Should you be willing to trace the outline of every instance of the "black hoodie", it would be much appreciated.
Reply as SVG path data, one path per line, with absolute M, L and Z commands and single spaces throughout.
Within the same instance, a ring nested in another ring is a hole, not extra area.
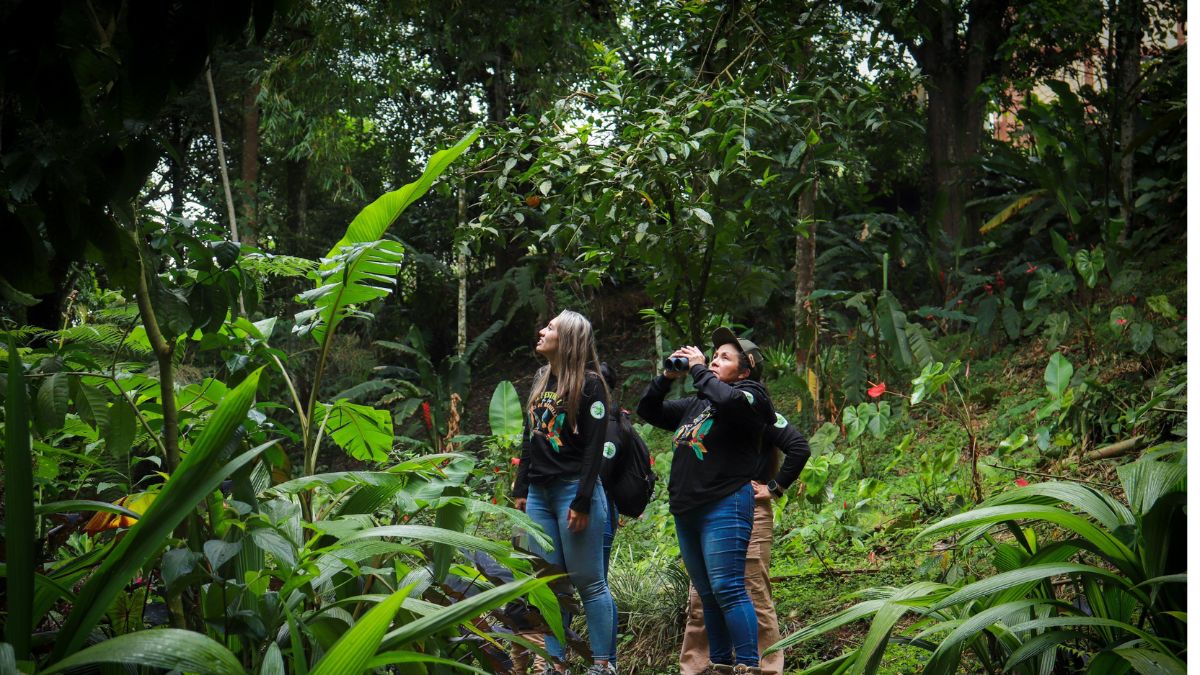
M 761 435 L 765 425 L 775 423 L 775 410 L 762 383 L 747 379 L 730 385 L 720 381 L 709 369 L 695 364 L 690 371 L 698 393 L 685 399 L 663 401 L 673 381 L 660 375 L 651 382 L 638 405 L 637 414 L 655 427 L 675 431 L 675 445 L 668 488 L 671 513 L 678 514 L 728 496 L 753 479 L 762 466 Z

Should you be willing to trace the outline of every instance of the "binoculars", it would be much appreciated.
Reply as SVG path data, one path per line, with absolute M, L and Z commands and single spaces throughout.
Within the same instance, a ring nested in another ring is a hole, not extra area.
M 663 365 L 664 370 L 670 372 L 685 372 L 689 370 L 689 363 L 688 358 L 676 356 L 674 357 L 668 357 L 664 358 Z

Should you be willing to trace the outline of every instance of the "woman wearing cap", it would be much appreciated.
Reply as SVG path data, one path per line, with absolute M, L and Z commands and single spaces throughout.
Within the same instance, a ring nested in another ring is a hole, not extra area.
M 533 550 L 546 560 L 565 569 L 582 600 L 594 663 L 588 674 L 616 673 L 610 662 L 614 657 L 614 605 L 606 583 L 603 555 L 604 536 L 608 520 L 608 501 L 598 478 L 607 423 L 607 391 L 600 376 L 591 323 L 577 312 L 563 311 L 540 331 L 536 351 L 549 362 L 536 373 L 527 406 L 521 459 L 513 493 L 516 508 L 524 510 L 551 538 L 554 551 L 548 552 L 532 543 Z M 544 672 L 565 672 L 563 645 L 552 635 L 546 635 L 546 649 L 557 662 Z
M 654 426 L 675 431 L 673 457 L 668 487 L 670 510 L 674 517 L 681 556 L 702 602 L 712 673 L 759 673 L 759 654 L 756 614 L 745 585 L 745 563 L 753 521 L 754 496 L 751 482 L 762 468 L 761 434 L 765 426 L 775 422 L 775 413 L 765 388 L 758 380 L 762 367 L 762 355 L 752 342 L 738 339 L 729 328 L 718 328 L 712 335 L 714 354 L 710 365 L 699 348 L 690 346 L 679 349 L 671 356 L 686 358 L 697 394 L 683 399 L 663 401 L 673 381 L 686 375 L 683 371 L 666 371 L 650 383 L 636 412 Z

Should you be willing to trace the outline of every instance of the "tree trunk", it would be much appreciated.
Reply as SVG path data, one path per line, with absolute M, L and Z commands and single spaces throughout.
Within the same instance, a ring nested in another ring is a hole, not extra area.
M 308 166 L 307 158 L 286 161 L 286 212 L 285 221 L 289 232 L 300 245 L 298 249 L 302 255 L 315 255 L 309 248 L 307 238 L 307 209 L 306 190 Z
M 816 230 L 815 211 L 817 188 L 817 181 L 815 177 L 800 192 L 797 199 L 797 233 L 795 237 L 795 283 L 793 332 L 796 342 L 796 373 L 803 375 L 807 372 L 810 356 L 816 345 L 816 324 L 808 298 L 815 288 Z M 800 174 L 806 174 L 811 164 L 807 158 L 801 163 Z
M 996 59 L 996 53 L 1005 34 L 1005 22 L 1010 2 L 994 0 L 974 0 L 966 10 L 967 30 L 965 36 L 958 34 L 964 17 L 953 3 L 924 3 L 918 10 L 922 22 L 930 32 L 923 41 L 910 49 L 927 77 L 927 137 L 930 166 L 930 225 L 935 226 L 947 237 L 951 252 L 970 241 L 978 227 L 978 214 L 968 213 L 966 205 L 970 200 L 976 173 L 973 162 L 980 153 L 987 99 L 979 93 L 979 86 L 1002 66 Z
M 185 135 L 183 122 L 176 117 L 169 122 L 170 136 L 169 142 L 175 147 L 176 153 L 166 153 L 171 200 L 170 215 L 177 217 L 182 217 L 183 213 L 187 179 L 186 164 L 191 137 Z
M 1142 35 L 1143 37 L 1144 9 L 1142 0 L 1120 0 L 1117 8 L 1115 32 L 1116 36 L 1116 85 L 1113 92 L 1116 102 L 1119 148 L 1121 153 L 1118 174 L 1120 194 L 1120 214 L 1123 222 L 1122 241 L 1133 231 L 1135 214 L 1133 209 L 1134 157 L 1132 145 L 1135 129 L 1135 100 L 1134 92 L 1140 73 Z
M 242 189 L 243 194 L 240 236 L 242 242 L 252 246 L 256 245 L 257 215 L 257 189 L 259 177 L 259 156 L 260 138 L 259 129 L 260 115 L 256 99 L 260 90 L 260 83 L 256 80 L 244 92 L 242 106 L 243 113 L 242 124 L 243 137 L 241 169 Z

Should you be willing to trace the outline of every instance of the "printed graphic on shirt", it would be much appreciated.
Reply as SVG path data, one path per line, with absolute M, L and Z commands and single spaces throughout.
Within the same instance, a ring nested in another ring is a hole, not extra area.
M 616 447 L 614 443 L 610 441 L 606 441 L 603 446 L 603 457 L 607 459 L 611 459 L 615 456 L 617 451 Z
M 533 432 L 543 434 L 555 452 L 561 452 L 561 431 L 565 424 L 565 411 L 561 410 L 562 401 L 556 392 L 545 392 L 529 414 L 530 418 L 530 427 Z
M 606 411 L 604 404 L 600 401 L 595 401 L 590 408 L 590 412 L 593 418 L 598 420 L 604 418 Z
M 675 447 L 689 447 L 696 455 L 697 459 L 703 461 L 707 450 L 703 442 L 704 438 L 712 427 L 713 421 L 711 404 L 692 420 L 677 429 L 674 439 Z
M 753 406 L 755 401 L 754 395 L 749 391 L 744 391 L 743 393 L 749 404 L 749 405 Z
M 786 418 L 780 414 L 781 413 L 776 412 L 776 418 L 774 426 L 781 429 L 787 426 L 788 422 Z

